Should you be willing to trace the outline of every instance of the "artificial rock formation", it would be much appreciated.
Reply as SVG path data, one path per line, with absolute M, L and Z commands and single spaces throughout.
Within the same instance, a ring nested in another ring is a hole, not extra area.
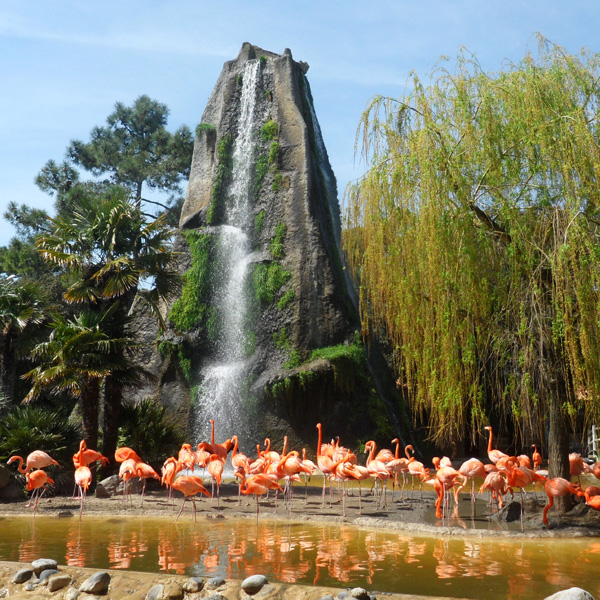
M 217 420 L 219 440 L 238 432 L 250 445 L 266 434 L 277 440 L 287 433 L 293 442 L 314 446 L 315 423 L 322 420 L 339 434 L 354 439 L 367 432 L 397 435 L 387 407 L 378 399 L 361 344 L 356 338 L 357 316 L 346 286 L 340 251 L 341 226 L 336 184 L 321 135 L 306 74 L 309 65 L 294 61 L 289 49 L 278 55 L 245 42 L 237 58 L 225 64 L 197 128 L 192 167 L 176 246 L 181 254 L 181 269 L 186 278 L 180 298 L 166 310 L 170 327 L 159 345 L 161 352 L 147 357 L 146 364 L 160 374 L 158 391 L 147 388 L 141 394 L 157 396 L 181 416 L 194 404 L 197 424 L 192 424 L 191 438 L 206 438 L 208 418 Z M 232 404 L 238 404 L 240 416 L 228 421 L 219 413 L 231 410 Z M 147 326 L 143 335 L 149 341 L 155 333 Z

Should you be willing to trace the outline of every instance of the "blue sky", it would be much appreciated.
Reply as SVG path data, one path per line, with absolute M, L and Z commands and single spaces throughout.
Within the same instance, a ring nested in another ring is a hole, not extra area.
M 486 70 L 499 70 L 506 61 L 518 61 L 529 51 L 536 52 L 536 31 L 575 54 L 583 47 L 599 52 L 600 3 L 593 1 L 454 0 L 422 1 L 276 1 L 130 0 L 105 0 L 101 2 L 32 0 L 0 4 L 0 215 L 11 200 L 52 211 L 53 199 L 36 188 L 33 179 L 48 159 L 62 160 L 70 139 L 88 140 L 92 127 L 102 125 L 118 100 L 130 105 L 142 93 L 168 105 L 170 112 L 168 127 L 172 132 L 182 124 L 195 128 L 225 61 L 235 58 L 245 40 L 278 54 L 288 47 L 296 60 L 307 61 L 315 106 L 341 195 L 347 183 L 361 174 L 366 167 L 354 155 L 355 132 L 361 113 L 375 94 L 401 96 L 411 69 L 426 77 L 441 55 L 455 57 L 461 45 L 474 53 Z M 11 226 L 0 218 L 0 245 L 6 245 L 13 234 Z

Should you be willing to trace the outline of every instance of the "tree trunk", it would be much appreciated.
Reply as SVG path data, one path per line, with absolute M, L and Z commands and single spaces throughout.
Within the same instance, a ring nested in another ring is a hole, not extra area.
M 566 418 L 562 411 L 562 404 L 560 390 L 561 385 L 557 385 L 553 391 L 549 405 L 549 431 L 548 448 L 549 478 L 561 477 L 570 481 L 570 469 L 568 457 L 569 451 L 569 433 Z M 566 512 L 571 509 L 573 504 L 571 494 L 565 496 L 556 498 L 555 502 L 558 506 L 558 510 L 562 513 Z
M 100 391 L 100 383 L 98 379 L 94 379 L 86 382 L 81 397 L 81 406 L 83 426 L 83 436 L 89 449 L 96 449 L 98 441 L 98 415 Z
M 112 464 L 102 470 L 103 476 L 107 476 L 114 471 L 114 456 L 117 446 L 119 421 L 122 398 L 122 387 L 110 374 L 105 381 L 104 413 L 102 454 L 106 456 Z
M 11 350 L 12 342 L 10 334 L 0 334 L 0 395 L 4 394 L 10 402 L 14 402 L 15 366 L 14 355 Z

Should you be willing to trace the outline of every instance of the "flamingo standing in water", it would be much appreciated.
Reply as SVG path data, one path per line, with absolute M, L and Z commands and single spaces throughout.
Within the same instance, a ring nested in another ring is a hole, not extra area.
M 317 467 L 322 472 L 323 476 L 322 505 L 324 506 L 325 502 L 325 492 L 327 479 L 331 477 L 335 469 L 335 464 L 333 458 L 321 452 L 322 436 L 322 423 L 317 423 L 316 427 L 318 431 L 317 458 Z
M 497 449 L 492 449 L 493 441 L 493 431 L 491 426 L 485 426 L 484 429 L 488 431 L 490 435 L 489 438 L 488 449 L 487 451 L 490 461 L 494 464 L 498 463 L 499 459 L 506 458 L 509 456 L 507 454 Z
M 212 454 L 207 465 L 207 469 L 212 479 L 212 493 L 211 495 L 214 500 L 214 486 L 216 482 L 218 507 L 220 506 L 220 487 L 222 478 L 223 468 L 224 468 L 223 463 L 219 456 L 216 454 Z
M 539 470 L 541 468 L 542 462 L 542 456 L 540 452 L 538 451 L 537 446 L 536 444 L 533 444 L 532 447 L 534 451 L 532 456 L 533 462 L 533 467 L 535 471 Z
M 486 478 L 485 466 L 481 461 L 475 458 L 471 458 L 460 465 L 458 472 L 466 478 L 464 484 L 457 487 L 454 493 L 456 502 L 458 503 L 458 496 L 460 491 L 465 487 L 468 480 L 471 480 L 471 488 L 470 495 L 471 497 L 472 519 L 475 515 L 475 478 L 479 477 Z

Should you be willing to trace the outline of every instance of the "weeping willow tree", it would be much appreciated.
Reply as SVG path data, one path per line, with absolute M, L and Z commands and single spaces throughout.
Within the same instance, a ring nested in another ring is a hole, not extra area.
M 370 166 L 365 175 L 347 190 L 344 245 L 352 272 L 358 283 L 363 332 L 379 331 L 390 341 L 395 365 L 416 419 L 427 424 L 431 441 L 449 444 L 469 434 L 474 437 L 493 413 L 514 424 L 517 439 L 548 440 L 551 475 L 568 476 L 568 440 L 573 426 L 582 418 L 585 425 L 599 417 L 600 371 L 600 148 L 598 144 L 600 56 L 583 52 L 575 57 L 542 39 L 536 59 L 530 55 L 496 73 L 485 73 L 473 57 L 462 51 L 453 70 L 437 67 L 427 84 L 413 73 L 410 93 L 400 100 L 376 97 L 363 114 L 356 139 Z

